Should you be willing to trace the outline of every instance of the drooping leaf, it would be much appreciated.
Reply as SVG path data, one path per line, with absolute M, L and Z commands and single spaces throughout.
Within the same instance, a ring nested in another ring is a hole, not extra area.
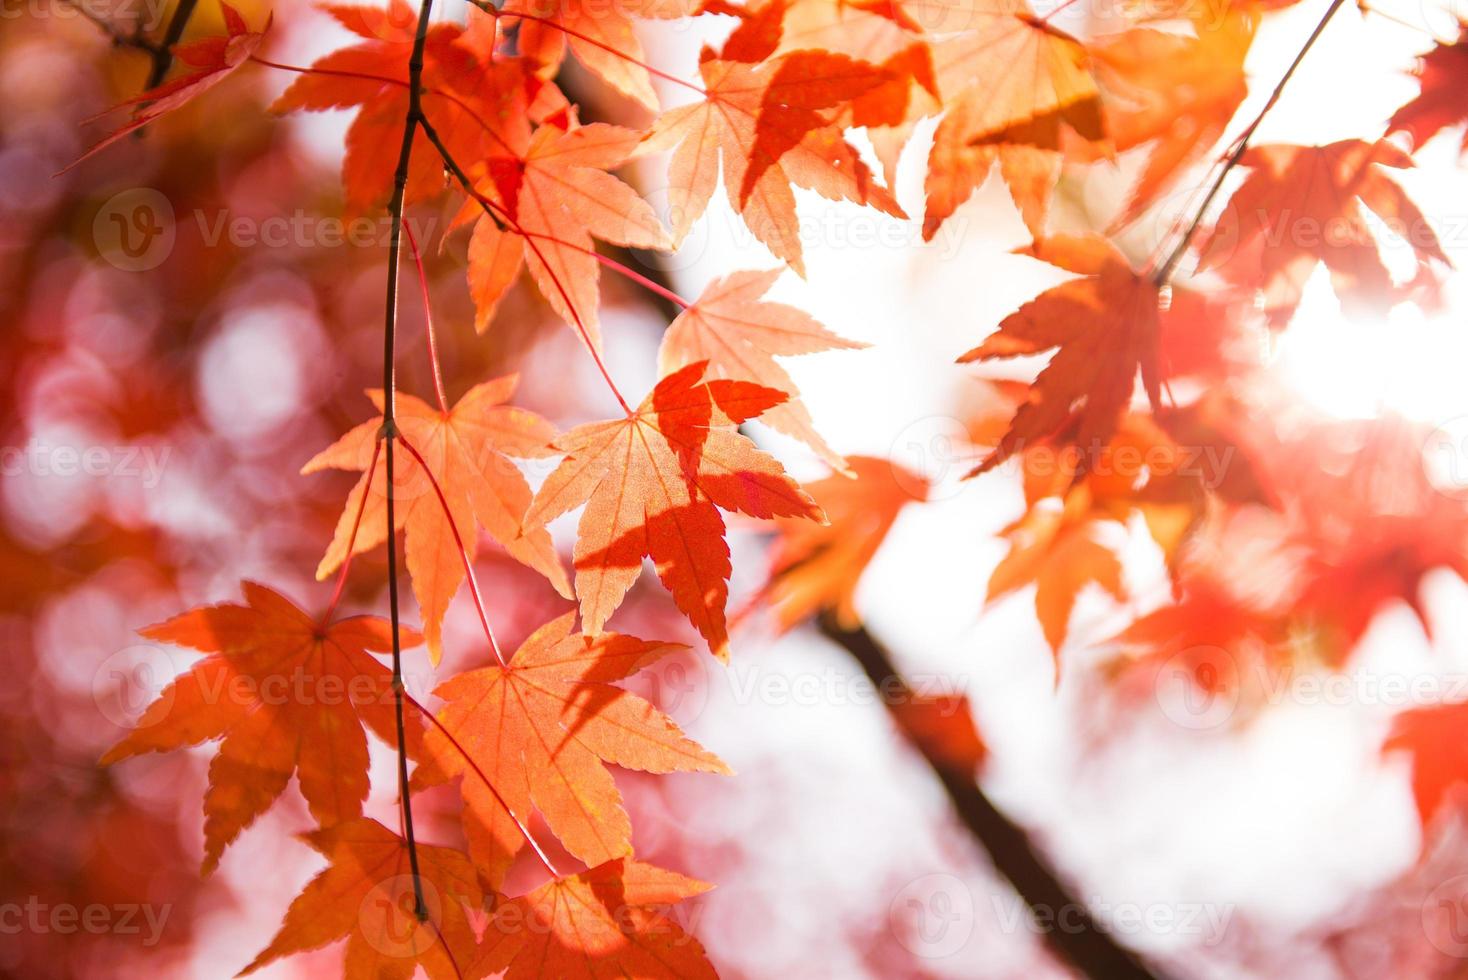
M 709 377 L 746 380 L 784 392 L 789 400 L 766 411 L 761 420 L 777 430 L 805 442 L 835 468 L 842 469 L 846 464 L 816 432 L 794 382 L 774 358 L 837 349 L 861 349 L 867 345 L 848 341 L 832 333 L 806 313 L 794 307 L 760 299 L 779 276 L 779 269 L 766 272 L 738 272 L 712 282 L 691 306 L 680 314 L 667 329 L 659 352 L 659 371 L 665 375 L 696 361 L 707 361 Z
M 401 445 L 395 452 L 395 519 L 406 538 L 406 563 L 423 616 L 429 651 L 436 664 L 441 654 L 442 618 L 465 577 L 458 544 L 461 540 L 471 561 L 477 553 L 477 529 L 482 526 L 513 558 L 543 574 L 564 597 L 572 596 L 570 584 L 546 528 L 524 516 L 533 496 L 528 482 L 508 456 L 531 458 L 548 456 L 554 428 L 535 413 L 504 404 L 514 392 L 517 377 L 509 376 L 477 384 L 446 413 L 410 395 L 399 394 L 396 421 L 402 436 L 425 459 L 433 480 Z M 344 560 L 355 529 L 354 555 L 370 550 L 387 540 L 386 513 L 387 495 L 386 454 L 378 452 L 375 472 L 366 473 L 382 428 L 381 416 L 355 427 L 304 465 L 303 474 L 330 468 L 365 471 L 348 496 L 331 543 L 316 572 L 319 579 L 332 574 Z M 380 412 L 383 407 L 382 392 L 368 394 Z M 435 480 L 446 501 L 448 513 L 433 486 Z
M 1125 598 L 1121 564 L 1113 550 L 1095 538 L 1088 491 L 1082 486 L 1068 495 L 1063 507 L 1033 507 L 1001 533 L 1010 541 L 1010 550 L 991 575 L 986 598 L 991 602 L 1032 583 L 1036 586 L 1035 608 L 1045 636 L 1058 661 L 1074 606 L 1082 590 L 1093 583 L 1120 601 Z
M 680 647 L 609 633 L 593 637 L 572 633 L 575 614 L 570 612 L 535 631 L 505 666 L 495 665 L 464 673 L 441 685 L 435 693 L 446 702 L 438 717 L 442 726 L 426 733 L 426 761 L 414 780 L 422 785 L 461 775 L 465 830 L 475 863 L 497 887 L 525 839 L 514 818 L 527 821 L 534 808 L 570 852 L 590 865 L 631 854 L 631 825 L 606 764 L 652 772 L 692 771 L 728 773 L 722 761 L 685 737 L 672 721 L 648 702 L 613 684 Z
M 675 904 L 710 890 L 707 884 L 641 862 L 621 859 L 604 863 L 573 876 L 556 879 L 500 907 L 487 926 L 479 958 L 465 974 L 472 980 L 502 971 L 506 980 L 535 980 L 545 977 L 579 980 L 625 977 L 641 980 L 713 980 L 717 976 L 700 943 L 675 920 Z
M 419 874 L 416 890 L 406 841 L 373 819 L 361 818 L 303 835 L 307 843 L 327 858 L 328 866 L 311 880 L 289 906 L 277 935 L 239 975 L 247 975 L 285 956 L 316 949 L 346 938 L 344 977 L 378 980 L 411 980 L 420 967 L 432 980 L 458 980 L 477 952 L 470 915 L 483 909 L 484 896 L 471 861 L 458 850 L 415 842 Z M 427 917 L 421 921 L 415 912 L 419 890 Z
M 147 639 L 189 647 L 210 654 L 168 685 L 140 718 L 136 728 L 103 756 L 103 765 L 149 751 L 169 751 L 217 738 L 223 741 L 211 764 L 205 800 L 205 873 L 213 872 L 225 848 L 277 799 L 294 773 L 317 822 L 326 827 L 359 817 L 368 791 L 368 752 L 364 724 L 391 746 L 397 743 L 390 671 L 368 653 L 392 651 L 391 627 L 383 618 L 356 616 L 322 625 L 279 593 L 258 583 L 243 582 L 246 605 L 231 603 L 200 607 L 141 631 Z M 410 749 L 415 749 L 424 719 L 408 710 Z M 400 631 L 403 646 L 416 646 L 422 639 L 410 629 Z
M 628 418 L 580 426 L 558 439 L 555 446 L 567 456 L 540 488 L 526 520 L 544 523 L 586 501 L 573 557 L 584 632 L 597 635 L 641 572 L 643 556 L 650 556 L 675 602 L 722 660 L 729 654 L 725 612 L 730 561 L 719 508 L 761 518 L 798 516 L 823 521 L 821 510 L 774 459 L 755 448 L 735 427 L 786 401 L 785 393 L 744 381 L 702 380 L 707 364 L 697 361 L 664 378 Z
M 220 83 L 245 63 L 258 48 L 270 26 L 269 21 L 261 31 L 252 31 L 238 11 L 222 1 L 220 6 L 227 32 L 224 36 L 208 37 L 177 46 L 172 51 L 175 60 L 188 68 L 183 73 L 113 108 L 134 107 L 130 120 L 91 147 L 66 169 L 72 167 L 164 115 L 179 108 Z

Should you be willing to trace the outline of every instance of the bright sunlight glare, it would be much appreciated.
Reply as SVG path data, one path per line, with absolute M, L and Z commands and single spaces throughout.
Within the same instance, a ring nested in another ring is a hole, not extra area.
M 1463 384 L 1463 365 L 1468 362 L 1468 334 L 1459 322 L 1446 314 L 1426 312 L 1413 302 L 1398 304 L 1384 317 L 1369 319 L 1347 318 L 1332 290 L 1327 273 L 1322 267 L 1308 283 L 1298 311 L 1289 328 L 1279 336 L 1272 366 L 1281 382 L 1318 410 L 1344 418 L 1367 418 L 1389 412 L 1432 423 L 1468 413 L 1468 387 Z

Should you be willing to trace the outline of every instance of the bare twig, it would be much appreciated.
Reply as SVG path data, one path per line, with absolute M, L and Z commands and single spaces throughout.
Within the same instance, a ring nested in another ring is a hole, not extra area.
M 1153 275 L 1153 282 L 1160 288 L 1169 283 L 1177 265 L 1186 251 L 1213 201 L 1221 189 L 1227 174 L 1236 166 L 1246 150 L 1250 140 L 1269 112 L 1279 100 L 1286 86 L 1309 51 L 1334 15 L 1344 5 L 1344 0 L 1334 0 L 1328 8 L 1278 83 L 1265 104 L 1253 121 L 1238 138 L 1182 237 Z

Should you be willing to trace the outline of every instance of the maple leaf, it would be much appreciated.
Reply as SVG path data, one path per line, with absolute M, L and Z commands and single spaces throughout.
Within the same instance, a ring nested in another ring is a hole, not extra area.
M 598 318 L 599 268 L 592 238 L 634 248 L 667 249 L 673 244 L 650 206 L 631 187 L 605 171 L 619 167 L 639 144 L 641 133 L 599 122 L 565 132 L 548 125 L 536 130 L 514 180 L 492 173 L 476 189 L 495 205 L 507 224 L 506 230 L 473 199 L 465 203 L 459 221 L 478 215 L 470 246 L 468 276 L 477 309 L 476 326 L 482 333 L 492 318 L 495 306 L 518 272 L 522 260 L 527 263 L 542 295 L 562 319 L 586 333 L 585 340 L 594 351 L 602 350 Z
M 458 850 L 415 842 L 419 884 L 427 917 L 423 922 L 416 916 L 413 868 L 405 840 L 373 819 L 361 818 L 305 834 L 302 839 L 328 859 L 328 867 L 316 875 L 290 904 L 277 935 L 239 975 L 247 975 L 282 957 L 322 947 L 347 938 L 343 975 L 378 980 L 411 980 L 420 966 L 432 980 L 460 980 L 462 966 L 475 956 L 475 938 L 469 915 L 483 908 L 484 896 L 471 861 Z
M 276 113 L 356 108 L 360 110 L 346 133 L 342 176 L 348 214 L 360 214 L 384 203 L 390 195 L 409 106 L 408 81 L 417 20 L 416 10 L 401 0 L 394 0 L 385 8 L 327 5 L 324 9 L 363 42 L 324 55 L 293 82 L 270 107 Z M 515 166 L 529 140 L 530 100 L 554 85 L 529 76 L 523 59 L 495 58 L 490 31 L 486 42 L 478 31 L 438 22 L 428 27 L 424 50 L 422 110 L 455 157 L 492 170 Z M 415 135 L 405 191 L 406 204 L 431 198 L 445 187 L 445 173 L 438 151 L 420 127 Z
M 757 65 L 721 60 L 705 49 L 699 66 L 706 93 L 706 100 L 665 111 L 645 138 L 645 150 L 672 149 L 668 175 L 668 197 L 675 245 L 681 242 L 710 201 L 722 166 L 724 185 L 731 207 L 740 214 L 750 231 L 778 258 L 805 275 L 792 185 L 813 190 L 830 200 L 847 200 L 872 206 L 894 217 L 906 217 L 890 192 L 872 180 L 871 173 L 835 123 L 806 131 L 774 160 L 761 150 L 759 121 L 766 106 L 766 91 L 778 75 L 785 80 L 779 98 L 787 102 L 798 98 L 802 80 L 779 75 L 784 56 Z M 818 102 L 827 82 L 817 73 L 807 80 Z M 746 178 L 752 167 L 759 172 L 756 180 Z
M 1433 628 L 1421 602 L 1424 578 L 1435 568 L 1451 569 L 1461 580 L 1468 577 L 1468 506 L 1433 483 L 1425 463 L 1441 447 L 1443 431 L 1429 432 L 1428 426 L 1389 414 L 1374 419 L 1333 421 L 1315 427 L 1305 445 L 1292 442 L 1279 446 L 1273 481 L 1295 500 L 1332 499 L 1331 508 L 1302 509 L 1296 540 L 1308 549 L 1305 587 L 1297 599 L 1295 613 L 1310 624 L 1331 661 L 1343 659 L 1361 639 L 1378 613 L 1393 602 L 1404 603 L 1416 616 L 1429 637 Z
M 1109 97 L 1105 104 L 1105 128 L 1118 151 L 1151 143 L 1144 168 L 1117 223 L 1122 225 L 1135 219 L 1183 170 L 1217 142 L 1247 92 L 1244 64 L 1259 18 L 1252 10 L 1230 11 L 1219 23 L 1191 37 L 1152 29 L 1134 29 L 1093 43 L 1089 49 Z
M 563 596 L 571 597 L 571 586 L 546 528 L 524 517 L 533 497 L 528 482 L 507 455 L 529 458 L 548 456 L 554 428 L 541 417 L 529 411 L 504 404 L 516 388 L 517 376 L 508 376 L 477 384 L 448 411 L 437 409 L 410 395 L 397 394 L 396 424 L 404 439 L 425 459 L 432 481 L 409 453 L 399 451 L 395 464 L 395 515 L 398 528 L 404 531 L 406 562 L 423 616 L 428 647 L 434 663 L 440 659 L 443 616 L 465 577 L 459 541 L 472 562 L 477 552 L 476 526 L 484 528 L 513 558 L 543 574 Z M 332 540 L 316 571 L 321 580 L 339 568 L 351 543 L 353 555 L 373 549 L 388 539 L 386 523 L 387 483 L 385 453 L 378 453 L 375 471 L 367 473 L 383 424 L 381 416 L 355 427 L 302 466 L 303 475 L 329 468 L 365 471 L 348 496 Z M 381 412 L 383 394 L 375 389 L 367 394 Z M 434 481 L 444 496 L 440 501 Z
M 756 598 L 772 602 L 780 630 L 786 630 L 814 614 L 829 611 L 843 628 L 855 628 L 862 620 L 855 606 L 855 590 L 864 572 L 904 507 L 927 498 L 928 480 L 889 460 L 855 455 L 847 460 L 852 476 L 834 475 L 805 488 L 828 515 L 829 524 L 823 526 L 808 521 L 780 519 L 774 523 L 778 537 L 771 551 L 769 582 Z
M 526 520 L 543 524 L 587 501 L 579 526 L 574 560 L 583 631 L 597 635 L 641 572 L 643 556 L 650 556 L 675 602 L 722 660 L 729 656 L 725 612 L 730 561 L 719 508 L 761 518 L 799 516 L 823 522 L 821 510 L 774 459 L 759 450 L 734 427 L 787 400 L 785 393 L 744 381 L 702 380 L 707 365 L 698 361 L 663 378 L 634 413 L 623 419 L 578 426 L 554 443 L 567 456 L 538 491 Z
M 984 181 L 996 161 L 1027 227 L 1035 237 L 1043 236 L 1049 197 L 1058 179 L 1063 159 L 1075 153 L 1086 159 L 1106 148 L 1100 94 L 1084 45 L 1032 15 L 986 15 L 976 12 L 983 26 L 933 45 L 933 68 L 947 109 L 935 132 L 925 184 L 927 201 L 923 232 L 926 241 Z M 1081 141 L 1073 146 L 1062 129 L 1062 123 Z
M 1200 245 L 1200 269 L 1217 269 L 1231 281 L 1261 291 L 1270 325 L 1277 328 L 1289 323 L 1308 278 L 1320 262 L 1330 271 L 1333 286 L 1347 311 L 1377 312 L 1390 303 L 1395 288 L 1360 208 L 1362 204 L 1394 228 L 1411 245 L 1422 273 L 1429 273 L 1429 259 L 1450 266 L 1426 217 L 1382 168 L 1412 168 L 1411 156 L 1388 143 L 1347 140 L 1323 146 L 1266 145 L 1248 148 L 1239 163 L 1252 169 Z
M 604 863 L 574 876 L 556 879 L 500 907 L 487 926 L 479 958 L 466 973 L 471 980 L 504 970 L 505 980 L 533 980 L 540 977 L 587 980 L 617 976 L 653 980 L 712 980 L 717 976 L 700 943 L 677 923 L 670 912 L 676 903 L 710 890 L 707 884 L 641 862 L 620 859 Z
M 1161 402 L 1157 352 L 1161 321 L 1161 292 L 1148 274 L 1135 272 L 1122 254 L 1104 238 L 1089 236 L 1059 236 L 1034 242 L 1022 252 L 1085 277 L 1054 286 L 1007 317 L 983 344 L 960 357 L 960 364 L 1041 353 L 1058 347 L 1046 368 L 1037 377 L 996 448 L 972 473 L 988 472 L 1023 447 L 1053 438 L 1079 417 L 1068 440 L 1080 448 L 1083 462 L 1110 442 L 1120 416 L 1130 403 L 1138 371 L 1154 411 Z
M 363 724 L 390 745 L 397 744 L 391 672 L 368 653 L 392 650 L 391 625 L 377 617 L 357 616 L 322 625 L 272 588 L 247 581 L 241 584 L 247 605 L 232 603 L 200 607 L 139 632 L 150 640 L 190 647 L 210 654 L 168 685 L 140 717 L 137 727 L 102 757 L 104 766 L 149 751 L 169 751 L 213 739 L 224 740 L 209 769 L 209 788 L 205 797 L 205 874 L 212 872 L 226 847 L 276 800 L 294 772 L 313 816 L 324 826 L 358 817 L 369 789 L 368 750 Z M 412 751 L 424 719 L 409 711 Z M 400 630 L 401 644 L 412 647 L 422 641 L 412 630 Z
M 510 0 L 503 6 L 504 15 L 527 14 L 539 19 L 523 21 L 518 36 L 520 51 L 542 65 L 547 75 L 554 75 L 567 47 L 585 67 L 614 88 L 654 113 L 660 108 L 647 66 L 644 52 L 630 15 L 647 18 L 677 18 L 691 13 L 694 5 L 690 0 L 623 0 L 617 3 L 604 3 L 593 0 Z
M 750 381 L 787 393 L 789 400 L 766 411 L 761 420 L 775 429 L 804 442 L 837 469 L 845 469 L 845 461 L 828 446 L 814 428 L 808 409 L 800 400 L 796 384 L 773 357 L 805 354 L 834 349 L 861 349 L 869 346 L 834 335 L 801 309 L 760 299 L 780 275 L 779 269 L 763 272 L 739 272 L 713 281 L 690 307 L 681 312 L 665 333 L 659 353 L 659 373 L 667 374 L 692 362 L 706 361 L 710 377 Z
M 1418 707 L 1401 713 L 1394 719 L 1391 733 L 1383 745 L 1383 752 L 1402 751 L 1412 756 L 1412 789 L 1421 824 L 1425 831 L 1438 812 L 1450 803 L 1462 802 L 1465 786 L 1468 782 L 1468 743 L 1464 737 L 1468 721 L 1468 703 L 1461 702 Z
M 1134 516 L 1140 516 L 1174 576 L 1184 547 L 1202 527 L 1209 493 L 1242 493 L 1249 468 L 1240 461 L 1231 482 L 1223 479 L 1234 460 L 1232 452 L 1216 464 L 1224 473 L 1204 467 L 1150 417 L 1129 412 L 1122 417 L 1110 442 L 1100 449 L 1081 454 L 1072 445 L 1058 451 L 1052 444 L 1029 447 L 1019 458 L 1026 512 L 1001 532 L 1010 549 L 991 575 L 987 599 L 991 603 L 1030 584 L 1036 585 L 1035 607 L 1047 640 L 1057 658 L 1064 644 L 1073 607 L 1081 591 L 1093 584 L 1123 600 L 1120 559 L 1099 536 L 1107 525 L 1120 534 Z M 1003 412 L 1002 402 L 974 427 L 982 432 L 993 429 L 987 422 Z M 1189 434 L 1218 439 L 1198 422 Z
M 1300 591 L 1300 554 L 1280 515 L 1257 505 L 1224 509 L 1202 525 L 1192 546 L 1179 558 L 1172 601 L 1134 620 L 1113 639 L 1122 652 L 1116 666 L 1141 688 L 1133 692 L 1155 703 L 1159 684 L 1180 679 L 1207 698 L 1185 710 L 1191 713 L 1210 710 L 1218 695 L 1231 699 L 1224 706 L 1235 705 L 1245 695 L 1268 694 L 1263 681 L 1278 677 L 1277 668 L 1291 669 L 1297 646 L 1291 641 L 1298 628 L 1292 612 Z M 1158 673 L 1164 666 L 1172 677 Z
M 1000 533 L 1010 540 L 1010 550 L 993 572 L 988 583 L 987 601 L 993 602 L 1029 584 L 1036 585 L 1035 606 L 1046 639 L 1056 657 L 1058 683 L 1059 652 L 1066 637 L 1070 617 L 1079 594 L 1088 585 L 1095 584 L 1120 601 L 1125 600 L 1121 564 L 1114 552 L 1095 538 L 1088 491 L 1082 486 L 1068 496 L 1063 507 L 1033 507 Z
M 755 121 L 755 140 L 749 151 L 749 164 L 740 183 L 739 198 L 741 205 L 747 201 L 765 173 L 811 133 L 828 127 L 836 121 L 834 109 L 853 103 L 884 83 L 884 74 L 869 63 L 840 54 L 818 50 L 790 52 L 772 64 L 768 80 L 761 93 L 760 111 Z
M 1421 60 L 1416 73 L 1421 81 L 1419 94 L 1395 112 L 1388 123 L 1387 133 L 1404 132 L 1411 136 L 1414 147 L 1420 147 L 1445 128 L 1461 125 L 1468 117 L 1468 90 L 1465 86 L 1468 72 L 1468 25 L 1461 25 L 1458 38 L 1450 42 L 1440 42 Z M 1464 132 L 1461 145 L 1464 152 L 1468 152 L 1468 131 Z
M 590 865 L 631 854 L 631 826 L 606 763 L 649 772 L 695 771 L 729 774 L 723 762 L 684 736 L 672 720 L 643 699 L 612 684 L 682 646 L 608 633 L 593 637 L 573 633 L 574 611 L 549 622 L 529 637 L 506 666 L 494 665 L 462 674 L 441 685 L 435 693 L 446 702 L 439 714 L 441 727 L 426 733 L 425 760 L 414 780 L 420 786 L 461 775 L 465 830 L 475 862 L 497 887 L 525 840 L 516 819 L 527 819 L 533 806 L 570 852 Z
M 175 46 L 172 50 L 173 57 L 190 70 L 114 107 L 103 115 L 127 106 L 135 107 L 128 122 L 95 144 L 65 169 L 70 169 L 126 136 L 186 104 L 223 81 L 247 61 L 259 46 L 270 26 L 270 20 L 261 31 L 252 31 L 238 11 L 222 1 L 220 7 L 227 31 L 226 35 L 210 37 Z
M 740 61 L 760 61 L 772 54 L 819 50 L 866 62 L 875 85 L 851 99 L 848 113 L 844 106 L 838 118 L 852 126 L 864 127 L 880 162 L 887 187 L 895 187 L 897 159 L 911 135 L 913 122 L 940 109 L 930 46 L 921 36 L 922 30 L 897 3 L 853 3 L 836 0 L 771 0 L 739 26 L 722 49 L 724 59 Z M 763 38 L 746 49 L 738 47 L 741 33 Z

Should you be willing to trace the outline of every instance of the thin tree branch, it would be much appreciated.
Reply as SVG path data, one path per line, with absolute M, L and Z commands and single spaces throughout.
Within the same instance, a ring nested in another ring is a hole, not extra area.
M 1153 276 L 1153 282 L 1160 288 L 1169 283 L 1177 265 L 1186 251 L 1213 201 L 1221 189 L 1227 174 L 1237 165 L 1247 148 L 1250 140 L 1269 112 L 1279 100 L 1286 86 L 1309 51 L 1334 15 L 1344 5 L 1344 0 L 1334 0 L 1328 8 L 1276 86 L 1266 103 L 1252 122 L 1238 138 L 1183 236 Z
M 995 869 L 1006 878 L 1039 921 L 1065 924 L 1065 928 L 1050 928 L 1043 934 L 1051 951 L 1082 975 L 1100 980 L 1158 980 L 1162 975 L 1149 969 L 1134 953 L 1121 945 L 1091 917 L 1085 903 L 1074 896 L 1031 842 L 1025 830 L 1011 821 L 991 802 L 969 773 L 956 771 L 911 736 L 894 713 L 897 726 L 914 750 L 921 754 L 943 786 L 953 808 L 976 842 L 987 852 Z M 905 683 L 884 646 L 863 627 L 844 628 L 829 614 L 821 616 L 818 625 L 822 635 L 847 650 L 878 690 L 900 689 Z M 887 701 L 890 712 L 896 705 Z
M 389 602 L 392 637 L 392 676 L 398 761 L 399 791 L 415 899 L 415 915 L 419 921 L 427 921 L 428 910 L 424 900 L 413 822 L 407 767 L 398 580 L 395 535 L 395 463 L 394 444 L 398 436 L 395 418 L 395 343 L 398 281 L 401 256 L 404 202 L 414 139 L 421 116 L 420 89 L 428 24 L 432 11 L 433 0 L 422 0 L 409 67 L 409 107 L 406 115 L 390 207 L 391 232 L 388 259 L 384 337 L 384 410 L 383 435 L 386 441 L 385 478 Z
M 153 89 L 162 82 L 173 62 L 172 48 L 180 39 L 197 4 L 197 0 L 179 0 L 162 38 L 151 51 L 153 58 L 153 65 L 144 88 L 145 91 Z

